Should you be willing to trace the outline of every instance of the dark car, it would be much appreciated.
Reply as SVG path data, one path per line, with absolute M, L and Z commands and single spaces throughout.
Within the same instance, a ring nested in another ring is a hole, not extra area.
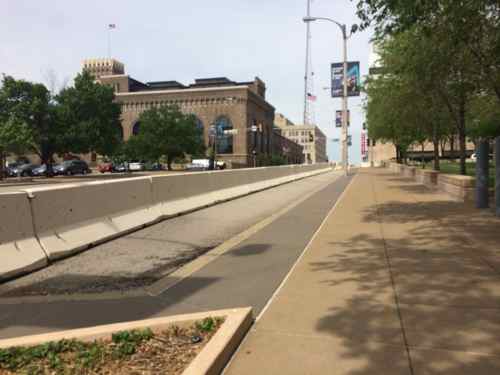
M 148 162 L 146 163 L 145 164 L 145 170 L 148 171 L 161 171 L 165 169 L 163 165 L 161 163 L 157 162 Z
M 40 167 L 39 165 L 28 163 L 30 164 L 25 164 L 17 165 L 14 167 L 9 167 L 10 171 L 9 174 L 11 177 L 17 176 L 24 177 L 30 177 L 34 175 L 33 172 L 36 168 Z
M 68 160 L 54 167 L 54 173 L 57 175 L 68 175 L 83 174 L 92 173 L 86 162 L 81 160 Z
M 123 173 L 128 172 L 128 165 L 125 163 L 120 163 L 118 164 L 113 164 L 113 168 L 112 171 L 118 173 Z

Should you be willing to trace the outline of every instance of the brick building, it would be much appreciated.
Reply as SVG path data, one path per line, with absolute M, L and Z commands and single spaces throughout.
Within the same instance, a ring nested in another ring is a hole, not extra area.
M 256 77 L 253 81 L 243 82 L 235 82 L 224 77 L 218 78 L 196 79 L 194 83 L 185 85 L 176 81 L 140 82 L 127 75 L 123 64 L 113 59 L 92 59 L 83 61 L 83 68 L 93 74 L 99 82 L 114 86 L 117 101 L 122 105 L 122 128 L 124 141 L 140 131 L 139 114 L 145 110 L 154 106 L 177 104 L 183 112 L 196 115 L 198 127 L 202 127 L 206 146 L 212 144 L 213 138 L 210 134 L 210 127 L 214 125 L 217 130 L 217 158 L 226 161 L 229 167 L 243 167 L 253 165 L 253 149 L 258 154 L 271 154 L 273 150 L 273 141 L 274 107 L 267 102 L 265 97 L 266 87 L 263 81 Z M 237 129 L 237 134 L 231 135 L 223 134 L 223 130 Z M 259 131 L 254 135 L 251 131 L 251 125 L 258 125 Z
M 273 137 L 273 153 L 276 154 L 281 155 L 286 158 L 288 164 L 303 164 L 305 159 L 304 160 L 303 146 L 282 135 L 281 129 L 275 127 Z
M 275 126 L 281 130 L 281 134 L 292 141 L 297 143 L 303 147 L 304 161 L 306 164 L 310 164 L 328 162 L 326 147 L 326 135 L 316 126 L 296 125 L 283 115 L 278 112 L 275 117 Z

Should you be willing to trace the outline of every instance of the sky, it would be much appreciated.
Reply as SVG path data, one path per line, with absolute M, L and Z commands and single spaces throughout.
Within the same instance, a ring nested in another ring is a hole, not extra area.
M 187 85 L 197 78 L 225 76 L 235 81 L 249 81 L 258 75 L 267 85 L 266 99 L 281 113 L 297 124 L 302 123 L 303 111 L 305 45 L 305 24 L 301 21 L 306 12 L 306 0 L 151 0 L 147 1 L 121 0 L 49 0 L 5 0 L 0 3 L 0 73 L 51 85 L 55 76 L 60 84 L 73 78 L 81 69 L 82 59 L 108 57 L 108 32 L 111 44 L 111 56 L 124 63 L 126 73 L 141 81 L 177 80 Z M 340 130 L 335 128 L 335 110 L 341 110 L 341 98 L 332 99 L 329 91 L 322 88 L 330 86 L 330 63 L 342 61 L 342 39 L 340 29 L 332 23 L 319 21 L 312 24 L 312 58 L 314 74 L 314 93 L 317 97 L 314 107 L 316 123 L 329 139 L 340 138 Z M 348 0 L 313 0 L 311 16 L 332 18 L 349 26 L 358 22 L 355 12 L 355 3 Z M 348 43 L 348 60 L 360 62 L 362 76 L 367 74 L 371 31 L 354 34 Z M 350 157 L 353 163 L 360 162 L 360 137 L 363 120 L 362 97 L 349 99 L 353 145 L 350 149 Z M 330 160 L 338 160 L 340 144 L 327 141 Z M 116 29 L 108 31 L 108 24 L 116 24 Z

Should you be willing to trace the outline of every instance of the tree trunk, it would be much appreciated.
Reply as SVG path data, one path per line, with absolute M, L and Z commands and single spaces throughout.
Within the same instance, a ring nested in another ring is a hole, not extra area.
M 171 167 L 172 162 L 172 158 L 171 157 L 167 155 L 167 167 L 168 171 L 172 171 L 172 165 Z
M 50 178 L 54 177 L 53 166 L 53 155 L 50 151 L 46 150 L 43 150 L 40 155 L 41 160 L 42 164 L 46 165 L 45 177 Z
M 438 170 L 440 169 L 439 160 L 439 142 L 437 134 L 437 127 L 434 123 L 433 130 L 432 138 L 433 144 L 433 152 L 434 166 L 434 170 Z
M 422 169 L 425 169 L 425 154 L 424 156 L 425 148 L 425 144 L 423 143 L 421 144 L 421 148 L 422 156 L 421 154 Z
M 440 165 L 439 148 L 439 140 L 438 142 L 435 138 L 433 141 L 434 151 L 433 149 L 434 159 L 434 165 L 433 169 L 437 171 L 441 170 L 440 169 Z
M 466 175 L 466 136 L 465 113 L 465 100 L 461 100 L 459 107 L 459 116 L 458 121 L 459 119 L 458 134 L 459 138 L 460 156 L 460 172 L 462 175 Z
M 396 161 L 397 163 L 401 163 L 401 159 L 400 148 L 398 145 L 395 145 L 396 151 Z
M 2 149 L 1 151 L 0 149 L 0 180 L 2 180 L 6 177 L 5 168 L 5 154 Z

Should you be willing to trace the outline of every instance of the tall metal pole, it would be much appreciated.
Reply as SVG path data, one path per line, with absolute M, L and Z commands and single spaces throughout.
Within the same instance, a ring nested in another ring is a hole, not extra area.
M 343 111 L 342 120 L 342 163 L 345 175 L 349 174 L 348 173 L 348 127 L 347 108 L 348 104 L 347 77 L 347 43 L 346 26 L 342 24 L 343 46 L 343 92 L 342 113 Z
M 489 140 L 480 140 L 476 148 L 476 153 L 477 157 L 475 171 L 476 169 L 476 185 L 475 189 L 476 201 L 476 208 L 489 208 Z
M 109 25 L 108 24 L 107 31 L 107 38 L 108 46 L 107 44 L 108 54 L 108 59 L 111 59 L 111 38 L 110 33 L 111 33 Z
M 309 72 L 310 38 L 310 22 L 306 22 L 306 49 L 305 64 L 304 87 L 304 102 L 303 125 L 309 125 L 308 104 L 308 88 Z M 307 0 L 307 17 L 310 17 L 310 4 L 311 0 Z

